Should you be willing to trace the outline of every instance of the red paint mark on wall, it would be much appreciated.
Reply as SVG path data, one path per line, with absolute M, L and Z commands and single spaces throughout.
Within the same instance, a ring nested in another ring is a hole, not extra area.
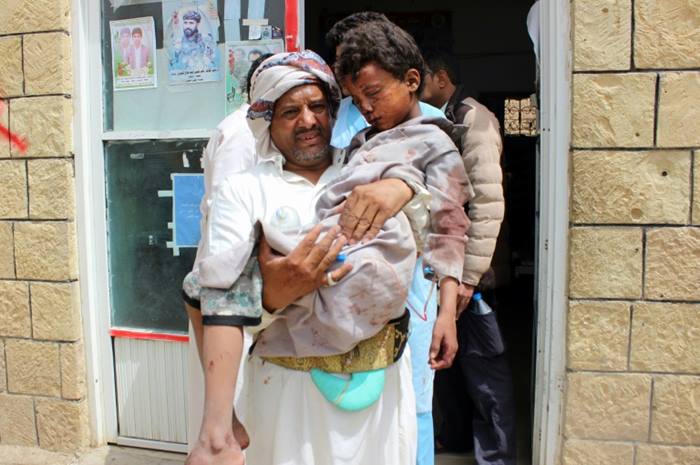
M 7 128 L 0 124 L 0 138 L 6 139 L 10 141 L 12 145 L 14 145 L 21 154 L 25 154 L 28 148 L 28 144 L 26 140 L 18 135 L 13 133 Z M 3 112 L 4 108 L 4 102 L 0 99 L 0 116 Z

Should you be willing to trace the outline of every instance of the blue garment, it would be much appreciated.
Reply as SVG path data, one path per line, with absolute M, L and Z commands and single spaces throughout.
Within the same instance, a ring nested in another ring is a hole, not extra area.
M 432 412 L 417 413 L 417 448 L 416 461 L 417 465 L 434 465 L 435 461 L 434 442 L 434 432 Z
M 416 408 L 418 425 L 417 436 L 417 465 L 434 465 L 434 439 L 432 409 L 433 393 L 434 370 L 429 366 L 429 352 L 434 324 L 437 316 L 437 287 L 430 281 L 424 278 L 422 259 L 419 256 L 415 268 L 412 285 L 409 291 L 407 306 L 411 312 L 410 323 L 410 331 L 408 341 L 411 351 L 412 377 L 416 401 Z
M 429 352 L 434 324 L 437 317 L 437 287 L 430 281 L 424 278 L 422 259 L 418 257 L 411 287 L 409 291 L 407 306 L 411 313 L 410 320 L 410 331 L 408 341 L 411 351 L 413 382 L 416 400 L 416 413 L 432 412 L 432 406 L 434 370 L 429 367 Z
M 339 149 L 343 149 L 349 146 L 352 139 L 357 133 L 369 126 L 365 119 L 360 112 L 356 105 L 354 105 L 350 97 L 345 97 L 341 101 L 336 120 L 332 133 L 331 145 Z M 420 102 L 419 103 L 423 116 L 445 117 L 444 113 L 440 110 L 426 103 Z

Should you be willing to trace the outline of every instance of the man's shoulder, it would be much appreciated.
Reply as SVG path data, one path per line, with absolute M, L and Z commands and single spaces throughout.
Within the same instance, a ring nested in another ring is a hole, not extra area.
M 466 97 L 460 101 L 459 107 L 455 111 L 457 119 L 467 125 L 471 125 L 476 121 L 495 121 L 498 125 L 498 121 L 493 112 L 484 105 L 472 97 Z

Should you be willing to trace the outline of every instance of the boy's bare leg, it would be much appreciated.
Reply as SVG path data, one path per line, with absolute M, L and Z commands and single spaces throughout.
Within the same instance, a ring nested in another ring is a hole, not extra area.
M 201 311 L 185 303 L 185 307 L 195 336 L 195 341 L 197 348 L 200 364 L 202 363 L 202 356 L 203 350 L 202 346 L 203 334 L 203 328 Z M 244 426 L 238 419 L 234 407 L 232 419 L 232 427 L 234 436 L 242 449 L 246 449 L 249 445 L 250 441 L 248 434 Z

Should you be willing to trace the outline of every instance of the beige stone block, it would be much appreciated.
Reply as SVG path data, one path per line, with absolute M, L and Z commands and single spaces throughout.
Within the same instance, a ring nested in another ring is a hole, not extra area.
M 5 278 L 15 278 L 14 267 L 14 250 L 13 227 L 12 222 L 0 221 L 0 279 Z
M 81 335 L 80 304 L 79 289 L 77 282 L 67 283 L 37 283 L 31 283 L 32 326 L 34 338 L 39 339 L 67 341 L 74 341 L 79 339 Z
M 640 68 L 683 68 L 700 67 L 700 55 L 698 49 L 700 42 L 700 8 L 695 0 L 635 0 L 635 47 L 634 51 L 635 65 Z
M 20 33 L 62 29 L 67 30 L 70 25 L 70 0 L 0 0 L 0 10 L 3 14 L 3 20 L 0 24 L 0 34 Z
M 646 440 L 648 434 L 651 385 L 651 377 L 647 375 L 633 374 L 615 374 L 605 375 L 594 373 L 570 373 L 568 377 L 568 384 L 566 394 L 566 407 L 565 434 L 567 438 L 619 440 Z
M 0 336 L 11 337 L 31 337 L 31 322 L 29 300 L 29 291 L 28 284 L 24 282 L 10 281 L 0 281 Z
M 700 305 L 694 304 L 640 303 L 634 305 L 631 346 L 630 367 L 636 371 L 672 372 L 700 373 Z
M 73 452 L 79 451 L 87 447 L 89 443 L 89 430 L 87 405 L 85 401 L 78 402 L 52 399 L 36 399 L 37 426 L 39 437 L 39 444 L 41 448 L 58 451 Z
M 660 147 L 696 147 L 700 145 L 700 72 L 681 72 L 677 73 L 661 73 L 658 116 L 657 143 Z M 700 50 L 695 53 L 700 56 Z M 700 49 L 700 40 L 698 45 Z
M 700 300 L 700 265 L 700 229 L 694 228 L 661 228 L 647 231 L 647 238 L 645 296 L 650 299 L 688 300 L 695 301 Z
M 667 446 L 648 444 L 639 444 L 637 450 L 637 457 L 636 465 L 659 465 L 663 464 L 674 465 L 696 465 L 700 464 L 700 447 L 687 447 Z
M 648 73 L 634 73 L 616 74 L 575 74 L 573 81 L 572 145 L 576 147 L 651 147 L 653 143 L 656 75 Z
M 570 283 L 569 288 L 570 296 L 579 298 L 594 297 L 619 298 L 640 298 L 642 289 L 642 230 L 638 228 L 608 227 L 579 227 L 570 229 Z
M 4 445 L 36 446 L 37 442 L 33 399 L 31 397 L 5 394 L 0 394 L 0 441 Z
M 58 345 L 54 343 L 17 339 L 6 339 L 5 345 L 8 383 L 8 389 L 10 393 L 32 394 L 52 396 L 59 396 L 61 391 L 60 386 L 60 366 Z
M 687 224 L 689 211 L 690 189 L 691 153 L 687 151 L 607 152 L 580 151 L 573 154 L 572 196 L 572 221 L 579 223 L 658 223 Z
M 70 38 L 66 33 L 60 32 L 33 34 L 24 37 L 24 65 L 25 87 L 26 93 L 32 95 L 53 93 L 72 93 L 72 77 L 71 44 Z
M 73 219 L 75 202 L 74 174 L 72 159 L 43 159 L 28 161 L 29 207 L 30 217 L 34 219 Z
M 61 395 L 64 399 L 79 400 L 85 397 L 86 393 L 86 362 L 82 342 L 62 344 L 60 347 L 62 391 Z
M 631 41 L 631 0 L 574 0 L 573 5 L 574 53 L 574 70 L 625 70 L 630 69 Z
M 562 457 L 562 465 L 633 465 L 634 451 L 634 447 L 631 443 L 609 442 L 586 440 L 569 439 L 565 441 Z
M 70 155 L 72 148 L 72 111 L 71 100 L 62 96 L 47 96 L 43 97 L 20 98 L 12 101 L 10 123 L 13 132 L 25 138 L 28 143 L 28 149 L 24 157 L 40 157 Z M 13 146 L 12 150 L 14 155 L 20 153 Z
M 646 440 L 649 429 L 649 397 L 651 393 L 651 376 L 634 374 L 619 374 L 603 375 L 595 373 L 570 373 L 568 377 L 568 384 L 566 392 L 566 419 L 564 427 L 566 437 L 580 439 L 635 440 Z
M 6 392 L 7 388 L 6 366 L 5 361 L 5 355 L 4 340 L 0 339 L 0 393 Z M 2 440 L 2 436 L 0 431 L 0 443 Z
M 0 218 L 27 218 L 27 185 L 26 162 L 22 160 L 0 160 Z
M 21 46 L 21 37 L 17 36 L 0 37 L 0 96 L 6 97 L 23 95 L 22 53 Z
M 15 256 L 17 273 L 17 277 L 29 279 L 61 280 L 76 279 L 77 273 L 74 224 L 65 222 L 49 222 L 45 223 L 24 222 L 15 224 Z
M 613 370 L 622 371 L 627 369 L 627 361 L 629 330 L 630 304 L 623 302 L 607 302 L 579 301 L 570 303 L 568 319 L 568 368 L 575 370 Z
M 700 444 L 700 376 L 663 376 L 655 378 L 652 410 L 651 431 L 651 441 L 675 444 L 682 444 L 695 445 Z
M 693 174 L 694 180 L 693 184 L 694 188 L 693 190 L 692 223 L 696 225 L 700 225 L 700 166 L 694 168 L 694 172 Z M 700 152 L 696 151 L 694 153 L 694 159 L 700 163 L 700 159 L 697 158 L 700 157 Z

